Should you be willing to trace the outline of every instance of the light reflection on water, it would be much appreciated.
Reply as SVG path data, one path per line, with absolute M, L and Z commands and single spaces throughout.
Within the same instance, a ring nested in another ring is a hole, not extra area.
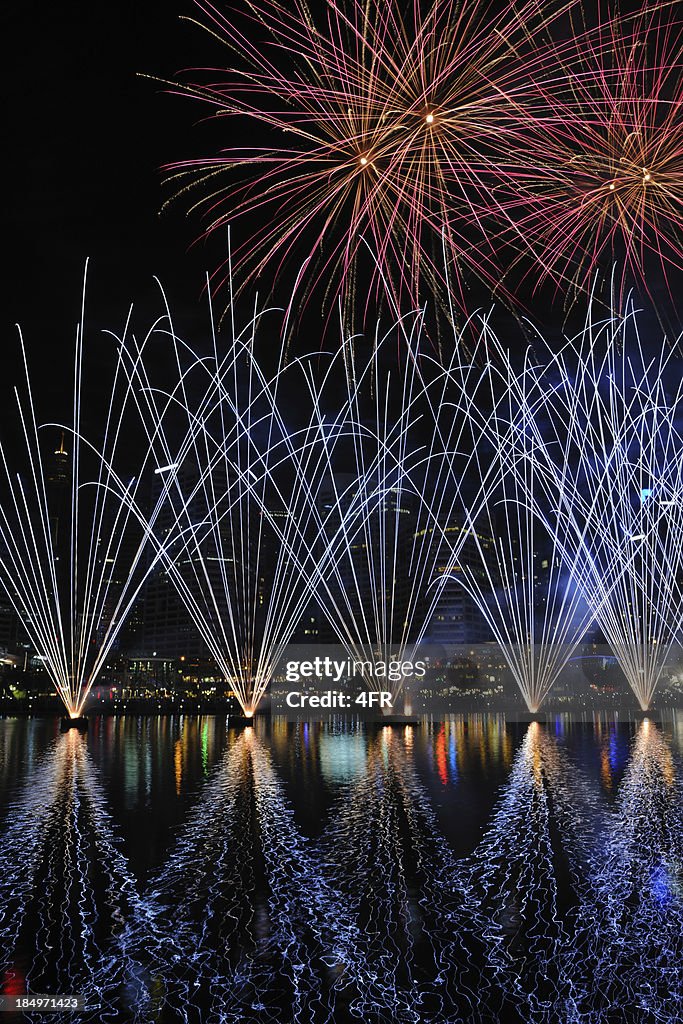
M 606 717 L 579 724 L 564 716 L 530 724 L 481 715 L 401 728 L 258 720 L 253 728 L 233 730 L 225 719 L 210 717 L 104 719 L 93 721 L 88 735 L 59 734 L 53 721 L 0 721 L 0 802 L 3 818 L 0 858 L 0 969 L 6 991 L 75 992 L 86 997 L 88 1010 L 68 1020 L 316 1022 L 551 1022 L 674 1021 L 683 1017 L 683 799 L 681 790 L 682 718 L 621 722 Z

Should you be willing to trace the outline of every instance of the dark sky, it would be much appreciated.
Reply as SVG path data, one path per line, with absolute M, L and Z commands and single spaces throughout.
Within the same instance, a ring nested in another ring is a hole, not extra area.
M 0 425 L 14 432 L 17 420 L 10 388 L 22 378 L 15 324 L 21 324 L 28 351 L 39 420 L 66 421 L 69 417 L 74 332 L 79 319 L 84 265 L 89 258 L 86 316 L 87 350 L 104 363 L 101 375 L 87 374 L 89 404 L 104 406 L 115 346 L 101 332 L 122 330 L 130 302 L 136 303 L 137 324 L 145 329 L 164 310 L 154 275 L 165 285 L 179 332 L 199 348 L 208 344 L 209 318 L 204 290 L 205 276 L 225 256 L 227 240 L 221 231 L 208 242 L 192 244 L 202 225 L 196 215 L 190 218 L 182 200 L 161 214 L 160 209 L 169 192 L 163 185 L 162 164 L 231 145 L 219 132 L 249 129 L 241 122 L 201 123 L 208 110 L 193 100 L 169 94 L 164 85 L 145 76 L 171 79 L 185 68 L 219 66 L 227 60 L 225 49 L 205 31 L 181 18 L 197 14 L 192 0 L 123 0 L 112 5 L 67 1 L 26 0 L 2 8 L 0 28 L 5 44 L 5 88 L 7 99 L 4 127 L 6 185 L 3 222 L 4 262 L 0 298 L 0 336 L 4 369 L 0 381 Z
M 225 252 L 225 233 L 192 247 L 202 223 L 197 214 L 187 216 L 188 203 L 181 200 L 162 213 L 158 212 L 170 192 L 163 184 L 160 168 L 164 162 L 215 152 L 232 141 L 218 133 L 249 130 L 244 120 L 224 121 L 218 126 L 197 123 L 209 112 L 196 101 L 168 94 L 161 85 L 139 75 L 171 78 L 184 68 L 222 65 L 229 52 L 203 30 L 180 17 L 198 14 L 192 0 L 127 0 L 104 7 L 98 3 L 24 0 L 5 8 L 0 27 L 8 48 L 5 81 L 10 100 L 5 135 L 9 179 L 5 194 L 4 250 L 11 255 L 2 284 L 2 338 L 20 320 L 28 337 L 51 349 L 64 331 L 70 334 L 78 316 L 84 260 L 89 256 L 89 325 L 116 328 L 132 298 L 152 313 L 159 305 L 152 277 L 156 273 L 166 285 L 174 310 L 196 330 L 205 322 L 205 306 L 201 300 L 205 273 L 219 263 Z M 242 220 L 234 226 L 238 241 L 249 226 Z
M 209 33 L 181 18 L 198 14 L 192 0 L 126 0 L 110 5 L 42 0 L 24 0 L 4 8 L 0 28 L 6 44 L 5 81 L 8 102 L 4 126 L 6 181 L 3 238 L 6 256 L 0 305 L 0 335 L 6 371 L 0 385 L 0 420 L 7 409 L 7 386 L 20 376 L 15 323 L 21 323 L 31 362 L 32 377 L 41 403 L 39 417 L 66 418 L 75 326 L 79 319 L 84 263 L 89 258 L 86 321 L 89 340 L 101 345 L 102 330 L 121 331 L 131 300 L 136 304 L 138 325 L 146 328 L 163 309 L 154 274 L 164 283 L 180 333 L 198 347 L 206 342 L 209 322 L 204 285 L 206 272 L 218 265 L 226 253 L 226 233 L 193 245 L 202 224 L 182 200 L 159 212 L 170 191 L 163 186 L 163 163 L 218 150 L 232 141 L 220 132 L 249 130 L 243 121 L 222 121 L 219 126 L 202 122 L 209 110 L 193 100 L 170 94 L 162 83 L 143 76 L 172 79 L 186 68 L 214 66 L 227 62 L 227 51 Z M 233 231 L 249 230 L 240 222 Z M 226 305 L 221 294 L 216 308 Z M 110 344 L 100 350 L 114 354 Z
M 205 332 L 208 320 L 202 294 L 205 271 L 217 265 L 225 250 L 225 235 L 191 247 L 201 224 L 196 216 L 188 218 L 182 200 L 160 215 L 160 208 L 165 197 L 160 166 L 167 161 L 214 151 L 231 141 L 218 136 L 218 127 L 196 125 L 204 112 L 198 103 L 165 93 L 163 85 L 138 76 L 145 74 L 169 79 L 182 68 L 221 64 L 225 50 L 205 32 L 180 17 L 194 14 L 193 0 L 122 0 L 114 4 L 26 0 L 3 7 L 0 24 L 6 51 L 3 57 L 6 106 L 3 128 L 5 184 L 3 238 L 5 256 L 0 309 L 0 340 L 7 360 L 15 347 L 14 322 L 21 322 L 31 351 L 42 361 L 48 386 L 54 386 L 54 365 L 71 340 L 79 312 L 82 275 L 86 257 L 90 257 L 88 323 L 91 330 L 121 327 L 130 300 L 135 300 L 145 322 L 162 308 L 152 276 L 157 274 L 165 284 L 181 330 L 193 337 Z M 223 121 L 220 130 L 244 130 L 244 124 Z
M 159 306 L 152 279 L 155 273 L 164 281 L 180 314 L 204 315 L 200 303 L 204 271 L 215 254 L 188 248 L 199 225 L 188 222 L 181 205 L 162 215 L 158 214 L 164 196 L 159 168 L 164 161 L 185 156 L 200 112 L 196 105 L 163 93 L 163 86 L 137 76 L 139 72 L 168 78 L 184 66 L 208 63 L 218 45 L 178 16 L 191 12 L 191 1 L 127 0 L 107 5 L 79 2 L 50 3 L 45 0 L 26 0 L 3 8 L 1 30 L 8 52 L 4 60 L 8 106 L 4 121 L 5 210 L 3 236 L 5 255 L 1 305 L 3 349 L 16 321 L 21 322 L 31 346 L 54 356 L 65 331 L 69 340 L 78 317 L 84 261 L 90 256 L 89 323 L 116 328 L 132 298 L 152 310 Z

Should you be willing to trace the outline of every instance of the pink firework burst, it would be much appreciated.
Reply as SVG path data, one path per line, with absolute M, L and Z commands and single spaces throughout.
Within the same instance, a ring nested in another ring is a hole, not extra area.
M 535 259 L 528 264 L 537 284 L 551 278 L 570 302 L 578 294 L 590 289 L 599 270 L 610 270 L 613 263 L 618 266 L 617 298 L 620 303 L 631 285 L 649 295 L 661 280 L 671 295 L 671 274 L 683 268 L 683 128 L 682 27 L 658 10 L 644 12 L 630 23 L 606 21 L 592 38 L 587 36 L 580 60 L 561 69 L 569 88 L 548 96 L 548 109 L 528 124 L 528 150 L 514 190 L 499 189 L 498 198 L 526 258 L 530 253 Z
M 202 24 L 237 54 L 236 67 L 194 74 L 180 89 L 209 105 L 231 133 L 230 143 L 219 154 L 170 164 L 173 198 L 186 197 L 203 218 L 205 236 L 243 219 L 248 239 L 234 250 L 244 283 L 268 271 L 269 280 L 292 279 L 290 306 L 301 308 L 313 291 L 322 290 L 328 311 L 332 300 L 342 296 L 348 312 L 387 292 L 398 308 L 414 307 L 449 286 L 462 306 L 470 277 L 500 289 L 500 273 L 485 228 L 486 218 L 500 210 L 495 188 L 516 173 L 512 153 L 523 148 L 528 119 L 546 99 L 541 83 L 555 81 L 558 52 L 569 62 L 576 42 L 548 45 L 550 25 L 574 3 L 520 0 L 501 9 L 495 2 L 465 3 L 435 0 L 424 12 L 418 0 L 404 8 L 394 0 L 332 0 L 314 12 L 306 1 L 252 0 L 238 18 L 205 0 L 197 0 Z M 229 267 L 217 267 L 211 283 L 215 290 L 226 284 Z

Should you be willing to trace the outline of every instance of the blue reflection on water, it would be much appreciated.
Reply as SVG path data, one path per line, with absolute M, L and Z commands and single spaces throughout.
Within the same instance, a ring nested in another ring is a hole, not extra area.
M 82 1021 L 112 1020 L 337 1024 L 348 1022 L 434 1024 L 513 1022 L 528 1024 L 610 1024 L 617 1021 L 674 1022 L 683 1016 L 683 804 L 678 760 L 663 730 L 647 720 L 631 731 L 612 725 L 595 737 L 621 781 L 606 797 L 591 756 L 576 761 L 571 722 L 525 726 L 513 748 L 504 723 L 481 718 L 468 723 L 455 719 L 431 729 L 304 727 L 302 746 L 278 723 L 231 734 L 222 755 L 212 759 L 208 729 L 167 732 L 167 747 L 156 751 L 173 797 L 193 762 L 189 736 L 196 738 L 196 796 L 152 873 L 135 874 L 126 855 L 126 812 L 118 822 L 86 738 L 73 733 L 52 740 L 41 754 L 30 749 L 26 775 L 5 816 L 0 854 L 0 967 L 8 984 L 26 984 L 35 991 L 79 991 L 88 999 Z M 457 856 L 437 814 L 452 815 L 476 768 L 482 777 L 500 764 L 498 796 L 471 854 Z M 127 809 L 134 777 L 145 803 L 157 784 L 155 774 L 142 783 L 136 760 L 150 772 L 150 747 L 126 749 L 117 783 Z M 318 805 L 315 836 L 308 832 L 290 762 L 314 795 L 324 781 L 327 802 Z M 437 797 L 452 802 L 449 812 L 435 810 Z
M 455 784 L 458 778 L 457 757 L 457 747 L 456 738 L 454 732 L 451 732 L 449 739 L 449 759 L 450 779 L 451 783 Z
M 672 893 L 669 880 L 667 867 L 663 862 L 650 867 L 650 883 L 652 893 L 656 900 L 662 904 L 668 904 L 672 898 Z

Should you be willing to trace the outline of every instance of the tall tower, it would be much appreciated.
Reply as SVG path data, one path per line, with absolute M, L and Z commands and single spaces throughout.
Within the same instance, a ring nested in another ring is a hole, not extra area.
M 62 430 L 59 446 L 46 458 L 47 479 L 46 477 L 46 487 L 52 544 L 58 559 L 62 560 L 67 554 L 69 549 L 70 519 L 71 512 L 70 504 L 71 465 L 69 452 L 65 448 L 65 436 Z

